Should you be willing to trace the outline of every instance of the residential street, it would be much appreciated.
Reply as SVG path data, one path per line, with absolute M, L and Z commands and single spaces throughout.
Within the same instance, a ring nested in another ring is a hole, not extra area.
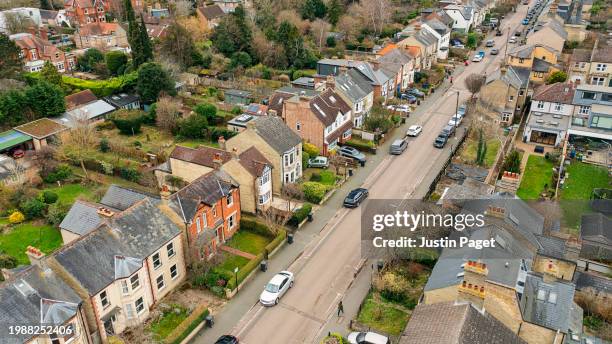
M 329 330 L 342 330 L 359 305 L 345 302 L 345 310 L 350 312 L 337 323 L 336 307 L 353 283 L 357 272 L 363 263 L 360 253 L 360 209 L 348 210 L 341 207 L 341 203 L 347 191 L 361 184 L 369 189 L 371 199 L 398 199 L 422 197 L 449 155 L 452 146 L 456 145 L 456 139 L 452 139 L 443 150 L 434 148 L 432 144 L 435 138 L 454 112 L 456 104 L 456 92 L 459 91 L 460 104 L 470 96 L 464 85 L 464 78 L 473 73 L 490 73 L 497 69 L 503 56 L 508 28 L 516 29 L 527 10 L 527 6 L 520 6 L 517 13 L 502 22 L 503 36 L 494 38 L 501 55 L 492 57 L 488 54 L 482 62 L 459 67 L 454 75 L 454 83 L 451 87 L 446 80 L 445 86 L 427 99 L 410 117 L 407 124 L 394 132 L 395 136 L 403 135 L 409 125 L 417 123 L 423 125 L 423 133 L 415 139 L 411 139 L 407 151 L 399 156 L 390 156 L 387 152 L 390 140 L 380 147 L 378 155 L 370 156 L 366 167 L 358 170 L 355 176 L 339 190 L 317 214 L 315 221 L 307 225 L 296 234 L 296 243 L 282 249 L 280 253 L 272 259 L 267 273 L 259 273 L 226 307 L 221 314 L 216 315 L 215 327 L 204 331 L 193 341 L 197 343 L 212 343 L 220 334 L 231 333 L 240 338 L 241 343 L 256 344 L 314 343 Z M 272 275 L 282 269 L 286 269 L 295 273 L 296 278 L 295 285 L 276 307 L 267 309 L 256 303 L 263 286 Z M 363 283 L 369 283 L 368 278 L 360 278 L 354 286 L 364 291 Z

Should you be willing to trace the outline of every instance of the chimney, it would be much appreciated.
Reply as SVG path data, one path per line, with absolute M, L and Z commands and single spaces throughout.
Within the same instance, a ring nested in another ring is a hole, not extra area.
M 373 70 L 378 70 L 380 66 L 380 62 L 376 60 L 374 60 L 369 63 L 372 65 Z
M 219 168 L 222 164 L 221 153 L 215 151 L 213 159 L 213 163 L 215 166 L 215 168 Z
M 419 22 L 414 25 L 414 30 L 417 32 L 421 30 L 421 23 Z
M 326 78 L 326 88 L 328 89 L 332 89 L 332 91 L 335 87 L 335 79 L 333 75 L 328 75 Z
M 218 141 L 218 142 L 220 149 L 225 150 L 226 150 L 226 141 L 224 137 L 225 136 L 219 136 Z
M 238 149 L 235 147 L 233 147 L 232 150 L 232 157 L 237 160 L 239 159 Z
M 113 216 L 114 214 L 114 212 L 107 208 L 103 207 L 98 207 L 97 212 L 98 215 L 109 218 Z
M 276 116 L 278 115 L 276 110 L 270 109 L 268 111 L 268 115 L 272 116 Z
M 162 203 L 167 204 L 168 201 L 171 195 L 168 185 L 164 184 L 161 186 L 160 197 L 162 201 Z
M 493 217 L 504 218 L 505 218 L 505 208 L 501 207 L 489 206 L 488 207 L 486 214 Z
M 43 253 L 38 249 L 32 246 L 28 246 L 26 251 L 26 255 L 27 255 L 30 261 L 31 265 L 37 266 L 42 268 L 44 264 L 43 261 L 45 254 Z

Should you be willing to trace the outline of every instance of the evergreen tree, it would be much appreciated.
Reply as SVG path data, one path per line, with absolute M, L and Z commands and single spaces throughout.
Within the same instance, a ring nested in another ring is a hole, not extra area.
M 143 103 L 150 104 L 155 103 L 162 92 L 172 96 L 176 94 L 175 86 L 174 82 L 163 68 L 157 63 L 148 62 L 141 65 L 138 71 L 137 85 L 137 89 Z
M 125 13 L 125 17 L 128 23 L 128 39 L 132 52 L 132 64 L 135 69 L 142 64 L 152 59 L 153 53 L 150 41 L 143 18 L 141 17 L 140 24 L 136 19 L 135 13 L 131 4 L 131 0 L 125 0 L 124 3 Z
M 307 19 L 311 21 L 317 18 L 324 18 L 327 10 L 325 3 L 321 0 L 306 0 L 302 6 L 300 10 L 303 19 Z
M 151 43 L 150 38 L 147 31 L 143 16 L 141 14 L 140 32 L 140 36 L 141 53 L 144 63 L 153 59 L 153 49 Z
M 23 68 L 23 64 L 22 60 L 19 56 L 20 50 L 12 40 L 4 33 L 0 33 L 0 79 L 9 78 L 15 78 Z
M 335 26 L 337 24 L 340 17 L 342 15 L 343 9 L 342 5 L 339 0 L 331 0 L 328 5 L 327 12 L 327 16 L 328 20 L 331 24 Z
M 49 61 L 47 60 L 44 64 L 42 69 L 41 70 L 41 75 L 42 79 L 50 83 L 55 85 L 62 86 L 62 77 L 55 66 Z
M 55 117 L 64 113 L 66 109 L 64 94 L 60 87 L 42 80 L 41 80 L 34 85 L 28 88 L 25 93 L 27 99 L 29 103 L 29 107 L 35 114 L 37 118 L 48 117 Z
M 246 16 L 245 10 L 242 6 L 238 6 L 234 12 L 222 18 L 219 24 L 215 29 L 211 37 L 212 44 L 216 49 L 227 57 L 231 57 L 235 52 L 245 52 L 252 56 L 252 41 L 253 37 L 252 30 Z

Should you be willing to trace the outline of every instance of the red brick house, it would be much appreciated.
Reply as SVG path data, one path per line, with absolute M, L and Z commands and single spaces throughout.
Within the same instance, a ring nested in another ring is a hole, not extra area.
M 102 0 L 66 0 L 64 9 L 66 10 L 66 15 L 68 19 L 73 25 L 78 26 L 84 25 L 89 23 L 102 22 L 106 22 L 106 13 L 110 8 L 110 2 Z
M 352 130 L 353 126 L 351 106 L 347 104 L 341 96 L 335 92 L 332 85 L 328 85 L 328 89 L 319 94 L 314 96 L 300 95 L 296 95 L 284 101 L 282 115 L 285 122 L 289 128 L 300 136 L 305 141 L 316 145 L 320 150 L 322 155 L 327 155 L 329 151 L 336 148 L 339 143 L 343 143 L 351 138 Z
M 225 172 L 218 170 L 214 170 L 196 179 L 188 185 L 169 197 L 169 206 L 182 217 L 187 229 L 187 239 L 190 256 L 200 259 L 210 259 L 217 251 L 218 247 L 234 235 L 239 228 L 241 215 L 240 208 L 240 195 L 238 183 Z
M 76 57 L 72 54 L 64 52 L 53 45 L 48 41 L 29 33 L 18 33 L 20 34 L 11 35 L 10 37 L 21 50 L 20 56 L 23 60 L 24 64 L 24 69 L 29 72 L 33 72 L 40 71 L 46 61 L 50 61 L 61 73 L 72 70 L 76 65 Z

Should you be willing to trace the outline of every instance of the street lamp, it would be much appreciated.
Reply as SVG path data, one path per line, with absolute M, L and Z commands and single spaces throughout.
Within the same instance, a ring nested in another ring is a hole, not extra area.
M 238 283 L 238 279 L 237 274 L 239 270 L 239 268 L 237 267 L 235 267 L 234 270 L 236 285 L 236 291 L 238 291 L 238 287 L 239 287 Z
M 454 129 L 453 132 L 453 136 L 456 136 L 456 131 L 458 123 L 458 118 L 457 113 L 458 115 L 459 94 L 459 91 L 456 91 L 456 96 L 457 94 L 456 101 L 456 109 L 455 113 L 452 118 L 453 118 L 453 125 Z

